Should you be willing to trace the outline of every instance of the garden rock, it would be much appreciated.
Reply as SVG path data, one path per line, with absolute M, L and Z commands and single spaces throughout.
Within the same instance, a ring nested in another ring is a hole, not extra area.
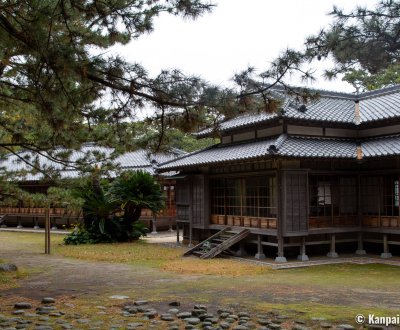
M 136 300 L 134 304 L 137 306 L 146 305 L 148 304 L 148 301 L 146 300 L 138 300 L 137 302 Z
M 13 272 L 18 270 L 17 266 L 15 264 L 11 264 L 12 263 L 8 264 L 0 264 L 0 272 Z
M 195 325 L 199 324 L 202 321 L 198 318 L 192 317 L 188 318 L 185 319 L 185 320 L 188 324 Z
M 347 330 L 351 330 L 355 329 L 352 325 L 346 324 L 340 324 L 342 325 L 338 325 L 337 328 L 340 329 Z
M 55 299 L 51 297 L 46 297 L 44 298 L 43 298 L 41 302 L 43 303 L 41 304 L 50 304 L 55 303 Z
M 169 306 L 176 307 L 180 306 L 181 305 L 179 301 L 173 301 L 169 303 Z
M 26 302 L 17 302 L 19 303 L 15 303 L 14 308 L 17 309 L 31 309 L 32 307 L 32 305 L 30 303 Z
M 109 297 L 110 299 L 121 300 L 129 299 L 129 298 L 128 296 L 120 295 L 113 295 Z
M 188 312 L 181 312 L 177 314 L 177 317 L 181 319 L 183 319 L 190 318 L 192 315 L 192 313 Z

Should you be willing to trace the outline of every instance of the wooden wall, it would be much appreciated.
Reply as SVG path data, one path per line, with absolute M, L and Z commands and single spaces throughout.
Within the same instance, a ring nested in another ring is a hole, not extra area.
M 298 234 L 300 235 L 308 233 L 308 179 L 306 171 L 296 170 L 298 171 L 283 171 L 282 180 L 283 189 L 282 190 L 282 231 L 283 235 Z

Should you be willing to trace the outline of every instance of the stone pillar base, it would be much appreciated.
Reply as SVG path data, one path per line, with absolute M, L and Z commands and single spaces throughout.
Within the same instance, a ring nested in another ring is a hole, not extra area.
M 286 257 L 276 257 L 275 260 L 275 262 L 282 263 L 286 263 L 287 261 Z
M 383 253 L 382 252 L 380 257 L 384 259 L 387 259 L 392 257 L 392 254 L 389 252 L 384 253 L 386 252 Z
M 355 254 L 358 255 L 366 255 L 367 254 L 365 250 L 361 249 L 362 250 L 356 250 Z
M 24 228 L 23 227 L 22 225 L 19 225 L 15 228 L 20 229 Z
M 305 254 L 301 254 L 303 255 L 298 255 L 297 260 L 302 261 L 309 261 L 309 257 Z
M 338 258 L 339 257 L 337 253 L 335 252 L 329 252 L 328 254 L 327 252 L 327 257 L 332 258 Z
M 266 258 L 265 254 L 261 253 L 256 253 L 254 257 L 256 259 L 265 259 Z

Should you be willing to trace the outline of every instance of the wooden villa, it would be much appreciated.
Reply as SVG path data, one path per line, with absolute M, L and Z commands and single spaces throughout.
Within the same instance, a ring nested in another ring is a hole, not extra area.
M 218 231 L 228 227 L 235 233 L 241 233 L 240 241 L 230 240 L 239 247 L 237 253 L 242 253 L 244 244 L 248 243 L 257 246 L 256 258 L 265 258 L 265 251 L 276 253 L 276 262 L 286 262 L 285 252 L 289 250 L 298 249 L 298 260 L 309 260 L 306 251 L 310 246 L 326 253 L 330 257 L 337 257 L 336 245 L 343 243 L 357 245 L 356 254 L 365 254 L 364 242 L 379 244 L 382 259 L 392 257 L 388 246 L 400 244 L 399 180 L 400 174 L 400 86 L 392 87 L 356 95 L 321 91 L 319 98 L 307 104 L 299 104 L 281 90 L 273 91 L 282 101 L 280 109 L 275 113 L 248 114 L 220 123 L 217 130 L 222 142 L 206 149 L 186 155 L 161 165 L 159 171 L 181 171 L 176 177 L 177 222 L 184 231 L 184 236 L 190 243 L 206 239 Z M 198 133 L 198 138 L 213 135 L 214 129 L 207 129 Z

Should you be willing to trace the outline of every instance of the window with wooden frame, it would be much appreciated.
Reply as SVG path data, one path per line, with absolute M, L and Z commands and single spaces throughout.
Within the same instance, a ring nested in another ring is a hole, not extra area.
M 331 180 L 329 176 L 309 176 L 310 201 L 310 206 L 309 215 L 315 217 L 322 216 L 324 217 L 332 215 L 332 194 L 331 196 L 332 189 Z
M 222 179 L 214 179 L 211 183 L 211 208 L 212 214 L 218 214 L 238 216 L 265 217 L 276 217 L 277 213 L 276 190 L 276 178 L 273 176 L 258 176 L 256 177 L 228 178 Z
M 381 215 L 386 216 L 399 216 L 399 176 L 388 176 L 384 178 L 383 197 L 383 207 Z
M 310 208 L 309 215 L 312 217 L 329 217 L 345 215 L 357 215 L 357 181 L 356 177 L 350 176 L 331 176 L 323 175 L 311 176 L 310 174 L 309 179 Z

